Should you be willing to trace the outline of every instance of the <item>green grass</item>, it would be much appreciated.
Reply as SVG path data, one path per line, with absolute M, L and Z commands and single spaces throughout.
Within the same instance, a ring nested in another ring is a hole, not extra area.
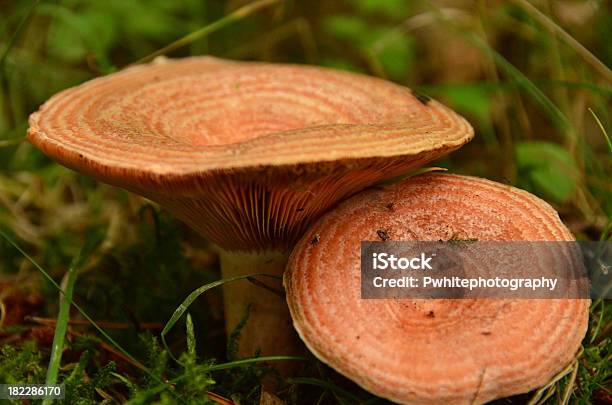
M 69 309 L 72 304 L 110 344 L 124 355 L 129 362 L 145 373 L 157 385 L 152 388 L 137 392 L 137 398 L 132 399 L 137 403 L 147 400 L 152 396 L 168 390 L 178 402 L 188 402 L 181 395 L 174 392 L 173 386 L 187 379 L 192 386 L 203 375 L 208 376 L 211 372 L 243 367 L 261 362 L 269 362 L 306 359 L 294 356 L 263 356 L 237 360 L 219 364 L 209 361 L 202 364 L 196 364 L 196 343 L 191 315 L 186 316 L 187 344 L 187 351 L 181 356 L 182 360 L 175 358 L 166 343 L 165 336 L 187 310 L 198 296 L 211 289 L 222 285 L 226 283 L 257 276 L 257 274 L 236 277 L 218 281 L 202 286 L 189 295 L 177 308 L 162 330 L 161 337 L 164 344 L 163 350 L 159 348 L 154 339 L 150 337 L 150 356 L 154 357 L 153 361 L 155 368 L 151 369 L 139 362 L 112 338 L 79 306 L 72 301 L 72 297 L 77 271 L 90 255 L 93 247 L 101 241 L 93 238 L 93 242 L 87 243 L 68 269 L 66 287 L 63 289 L 50 279 L 61 295 L 60 304 L 47 374 L 45 381 L 48 385 L 57 383 L 60 364 L 69 317 Z M 183 367 L 185 372 L 172 379 L 167 379 L 164 375 L 167 365 L 165 359 L 167 355 L 172 358 Z M 13 240 L 0 230 L 0 235 L 27 258 L 46 278 L 49 274 L 19 247 Z M 197 403 L 201 398 L 203 386 L 196 385 L 197 395 L 193 400 Z M 213 386 L 215 381 L 207 377 L 208 385 Z M 125 377 L 114 375 L 123 382 L 128 381 Z M 108 383 L 108 377 L 103 382 Z
M 450 3 L 440 10 L 430 2 L 343 0 L 332 2 L 257 1 L 238 8 L 236 2 L 186 0 L 182 2 L 148 1 L 23 0 L 0 4 L 0 243 L 0 380 L 13 383 L 52 381 L 66 384 L 68 403 L 198 403 L 209 391 L 243 404 L 258 403 L 262 378 L 277 378 L 272 369 L 256 365 L 264 359 L 233 359 L 231 339 L 226 343 L 219 289 L 217 262 L 207 242 L 147 200 L 62 169 L 25 141 L 28 115 L 56 91 L 163 53 L 175 57 L 203 54 L 280 62 L 314 63 L 381 76 L 440 99 L 467 117 L 476 129 L 477 138 L 459 152 L 432 164 L 452 171 L 485 177 L 522 187 L 550 201 L 579 240 L 612 240 L 612 144 L 609 137 L 612 51 L 606 40 L 612 36 L 611 10 L 605 2 L 504 2 L 493 7 L 480 0 L 473 9 Z M 598 300 L 590 308 L 590 325 L 580 356 L 554 381 L 537 392 L 502 400 L 497 403 L 589 403 L 609 393 L 612 382 L 612 310 L 608 301 Z M 297 377 L 279 381 L 278 395 L 289 403 L 384 403 L 310 357 L 298 361 L 302 367 Z M 286 361 L 286 356 L 267 360 Z
M 59 310 L 51 351 L 49 364 L 45 381 L 46 385 L 53 385 L 57 383 L 58 374 L 64 347 L 64 343 L 70 314 L 70 308 L 74 287 L 77 277 L 77 273 L 79 268 L 86 259 L 87 253 L 89 246 L 85 245 L 83 249 L 77 256 L 71 265 L 68 270 L 64 291 L 60 298 Z M 47 398 L 43 403 L 46 404 L 53 402 Z

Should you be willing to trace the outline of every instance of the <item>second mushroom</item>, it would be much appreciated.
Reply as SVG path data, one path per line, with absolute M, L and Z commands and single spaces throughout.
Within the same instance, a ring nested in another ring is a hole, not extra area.
M 590 300 L 586 298 L 533 299 L 515 298 L 441 299 L 362 299 L 360 246 L 362 241 L 380 241 L 377 229 L 386 228 L 389 238 L 398 241 L 447 241 L 459 237 L 465 240 L 496 241 L 574 241 L 573 237 L 552 207 L 538 198 L 522 190 L 474 177 L 443 174 L 425 174 L 382 188 L 365 191 L 341 203 L 316 222 L 294 249 L 284 277 L 288 301 L 296 329 L 311 352 L 321 360 L 374 394 L 404 404 L 480 404 L 499 398 L 527 392 L 546 384 L 574 359 L 587 330 Z M 530 272 L 539 275 L 548 271 L 536 259 Z M 316 234 L 320 235 L 319 243 L 313 247 L 308 241 Z M 568 266 L 574 266 L 566 257 L 558 259 Z

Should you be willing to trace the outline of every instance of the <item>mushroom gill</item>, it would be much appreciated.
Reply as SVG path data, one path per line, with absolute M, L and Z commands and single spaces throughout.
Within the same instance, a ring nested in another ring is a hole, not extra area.
M 102 181 L 130 190 L 156 201 L 219 247 L 223 277 L 259 273 L 282 275 L 290 249 L 313 221 L 338 201 L 379 181 L 394 177 L 463 146 L 473 136 L 472 128 L 464 119 L 436 101 L 415 97 L 409 89 L 371 77 L 316 67 L 227 61 L 209 57 L 196 57 L 132 67 L 64 91 L 52 97 L 30 119 L 29 140 L 57 162 Z M 289 316 L 283 299 L 268 290 L 243 282 L 224 286 L 227 332 L 231 332 L 251 305 L 250 317 L 241 335 L 240 354 L 251 355 L 261 348 L 263 354 L 287 354 L 294 351 Z M 282 289 L 281 283 L 266 280 L 270 287 Z

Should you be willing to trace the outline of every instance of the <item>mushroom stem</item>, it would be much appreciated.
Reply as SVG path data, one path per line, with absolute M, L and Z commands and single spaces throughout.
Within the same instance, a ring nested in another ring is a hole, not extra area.
M 282 283 L 282 277 L 290 252 L 269 251 L 249 252 L 220 250 L 221 273 L 224 278 L 260 273 L 279 277 L 254 277 L 255 280 L 225 284 L 223 288 L 227 335 L 229 338 L 237 326 L 245 317 L 248 311 L 248 318 L 246 323 L 239 332 L 237 355 L 241 357 L 254 356 L 259 350 L 261 355 L 288 355 L 297 354 L 302 346 L 293 328 L 291 319 L 285 298 L 285 293 Z

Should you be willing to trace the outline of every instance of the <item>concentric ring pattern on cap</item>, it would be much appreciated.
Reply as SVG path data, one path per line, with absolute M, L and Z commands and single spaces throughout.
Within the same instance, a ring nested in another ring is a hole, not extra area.
M 489 240 L 565 241 L 574 239 L 549 204 L 526 192 L 487 180 L 457 175 L 429 174 L 415 177 L 384 188 L 365 191 L 345 201 L 314 223 L 293 251 L 285 276 L 287 299 L 296 329 L 307 346 L 318 358 L 373 393 L 400 403 L 421 404 L 463 404 L 480 403 L 528 391 L 543 385 L 573 359 L 587 328 L 589 299 L 499 299 L 377 300 L 360 299 L 360 242 L 364 240 L 380 240 L 377 230 L 384 229 L 390 240 L 448 240 L 455 237 Z
M 149 65 L 137 66 L 88 82 L 55 95 L 30 117 L 29 139 L 48 155 L 64 165 L 108 183 L 126 188 L 158 202 L 219 246 L 231 250 L 286 249 L 292 246 L 314 219 L 339 200 L 377 182 L 400 175 L 460 147 L 472 138 L 473 130 L 465 120 L 436 101 L 415 97 L 409 89 L 375 78 L 316 67 L 226 61 L 210 57 L 196 57 L 177 60 L 162 59 Z
M 161 176 L 196 175 L 214 171 L 261 167 L 297 166 L 309 163 L 417 154 L 426 151 L 456 149 L 474 136 L 470 125 L 462 118 L 436 101 L 424 100 L 420 103 L 408 89 L 385 81 L 365 76 L 316 67 L 226 61 L 210 57 L 194 57 L 134 67 L 86 83 L 55 95 L 30 117 L 29 139 L 53 158 L 68 166 L 120 184 L 132 181 L 140 183 Z

